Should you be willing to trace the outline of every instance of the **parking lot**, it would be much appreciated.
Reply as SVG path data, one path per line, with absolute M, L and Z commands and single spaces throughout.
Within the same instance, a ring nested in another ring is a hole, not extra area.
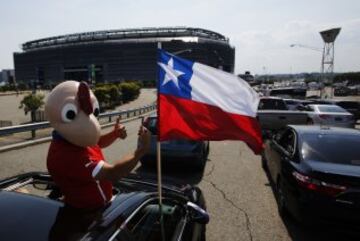
M 179 182 L 197 185 L 201 188 L 206 198 L 207 208 L 210 215 L 210 222 L 207 226 L 207 240 L 211 241 L 222 240 L 291 240 L 295 241 L 336 240 L 358 240 L 340 233 L 323 232 L 327 227 L 307 227 L 300 224 L 290 217 L 281 218 L 278 213 L 274 194 L 268 178 L 261 166 L 261 157 L 253 154 L 245 143 L 237 141 L 210 142 L 210 154 L 204 170 L 200 172 L 192 170 L 183 162 L 173 168 L 166 163 L 163 171 L 164 183 L 168 179 L 175 179 Z M 6 152 L 0 154 L 2 165 L 0 172 L 0 179 L 20 173 L 34 171 L 46 171 L 46 159 L 49 143 L 42 144 Z M 125 141 L 120 141 L 104 150 L 106 158 L 109 162 L 114 162 L 136 147 L 137 131 L 141 120 L 136 120 L 125 124 L 129 134 Z M 144 90 L 139 99 L 121 108 L 134 108 L 149 103 L 156 98 L 154 90 Z M 156 177 L 156 170 L 143 168 L 140 164 L 133 171 L 139 174 Z M 110 130 L 105 128 L 104 133 Z
M 207 229 L 207 241 L 224 240 L 294 240 L 298 241 L 319 240 L 352 240 L 348 237 L 344 237 L 342 234 L 324 233 L 322 229 L 311 229 L 303 227 L 290 218 L 283 219 L 278 215 L 277 207 L 272 190 L 267 177 L 261 167 L 260 157 L 253 155 L 245 144 L 237 141 L 225 141 L 221 142 L 211 142 L 209 159 L 203 172 L 195 172 L 188 168 L 164 169 L 164 179 L 175 178 L 181 182 L 198 185 L 203 190 L 206 200 L 211 219 Z M 49 143 L 46 143 L 1 154 L 2 167 L 0 171 L 0 178 L 28 171 L 46 170 L 46 156 Z M 127 123 L 126 127 L 129 135 L 126 141 L 120 141 L 105 150 L 106 159 L 111 162 L 115 161 L 136 146 L 137 130 L 140 124 L 140 120 Z M 139 164 L 134 172 L 144 175 L 155 175 L 154 170 L 143 169 Z

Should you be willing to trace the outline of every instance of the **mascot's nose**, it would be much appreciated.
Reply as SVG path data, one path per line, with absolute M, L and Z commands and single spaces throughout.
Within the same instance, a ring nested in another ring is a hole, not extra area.
M 84 111 L 87 115 L 90 115 L 93 111 L 93 107 L 91 101 L 90 95 L 90 91 L 89 87 L 86 82 L 81 82 L 78 88 L 77 96 L 80 107 L 80 109 Z

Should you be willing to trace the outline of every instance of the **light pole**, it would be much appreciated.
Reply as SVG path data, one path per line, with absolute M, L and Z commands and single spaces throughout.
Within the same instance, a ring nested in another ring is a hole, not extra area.
M 291 44 L 290 47 L 297 47 L 309 49 L 313 51 L 319 52 L 323 52 L 324 51 L 320 48 L 306 45 L 300 44 Z M 320 80 L 321 84 L 320 97 L 324 96 L 323 95 L 324 89 L 324 78 L 322 68 L 321 66 L 320 73 Z

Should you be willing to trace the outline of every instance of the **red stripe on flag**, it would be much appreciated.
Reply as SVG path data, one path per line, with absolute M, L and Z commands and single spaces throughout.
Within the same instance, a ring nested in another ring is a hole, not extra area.
M 160 131 L 159 139 L 162 141 L 172 139 L 209 140 L 241 140 L 247 143 L 249 147 L 253 150 L 255 154 L 259 154 L 263 148 L 260 126 L 255 118 L 225 112 L 218 107 L 204 104 L 187 99 L 179 98 L 169 95 L 159 94 L 159 115 L 160 119 L 159 123 Z

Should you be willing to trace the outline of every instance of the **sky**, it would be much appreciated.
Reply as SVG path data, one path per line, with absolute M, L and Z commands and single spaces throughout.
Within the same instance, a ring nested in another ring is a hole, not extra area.
M 8 1 L 2 0 L 0 4 L 0 69 L 6 69 L 13 68 L 13 52 L 21 51 L 20 45 L 25 42 L 41 38 L 73 33 L 100 30 L 146 27 L 162 27 L 181 26 L 205 28 L 222 34 L 228 37 L 231 45 L 235 47 L 236 52 L 235 61 L 235 73 L 239 74 L 248 71 L 255 74 L 268 74 L 314 72 L 320 71 L 321 61 L 321 53 L 304 47 L 290 47 L 291 43 L 320 48 L 324 46 L 318 31 L 341 26 L 341 31 L 335 43 L 335 63 L 334 72 L 360 71 L 360 0 L 205 0 L 67 0 L 14 0 Z

